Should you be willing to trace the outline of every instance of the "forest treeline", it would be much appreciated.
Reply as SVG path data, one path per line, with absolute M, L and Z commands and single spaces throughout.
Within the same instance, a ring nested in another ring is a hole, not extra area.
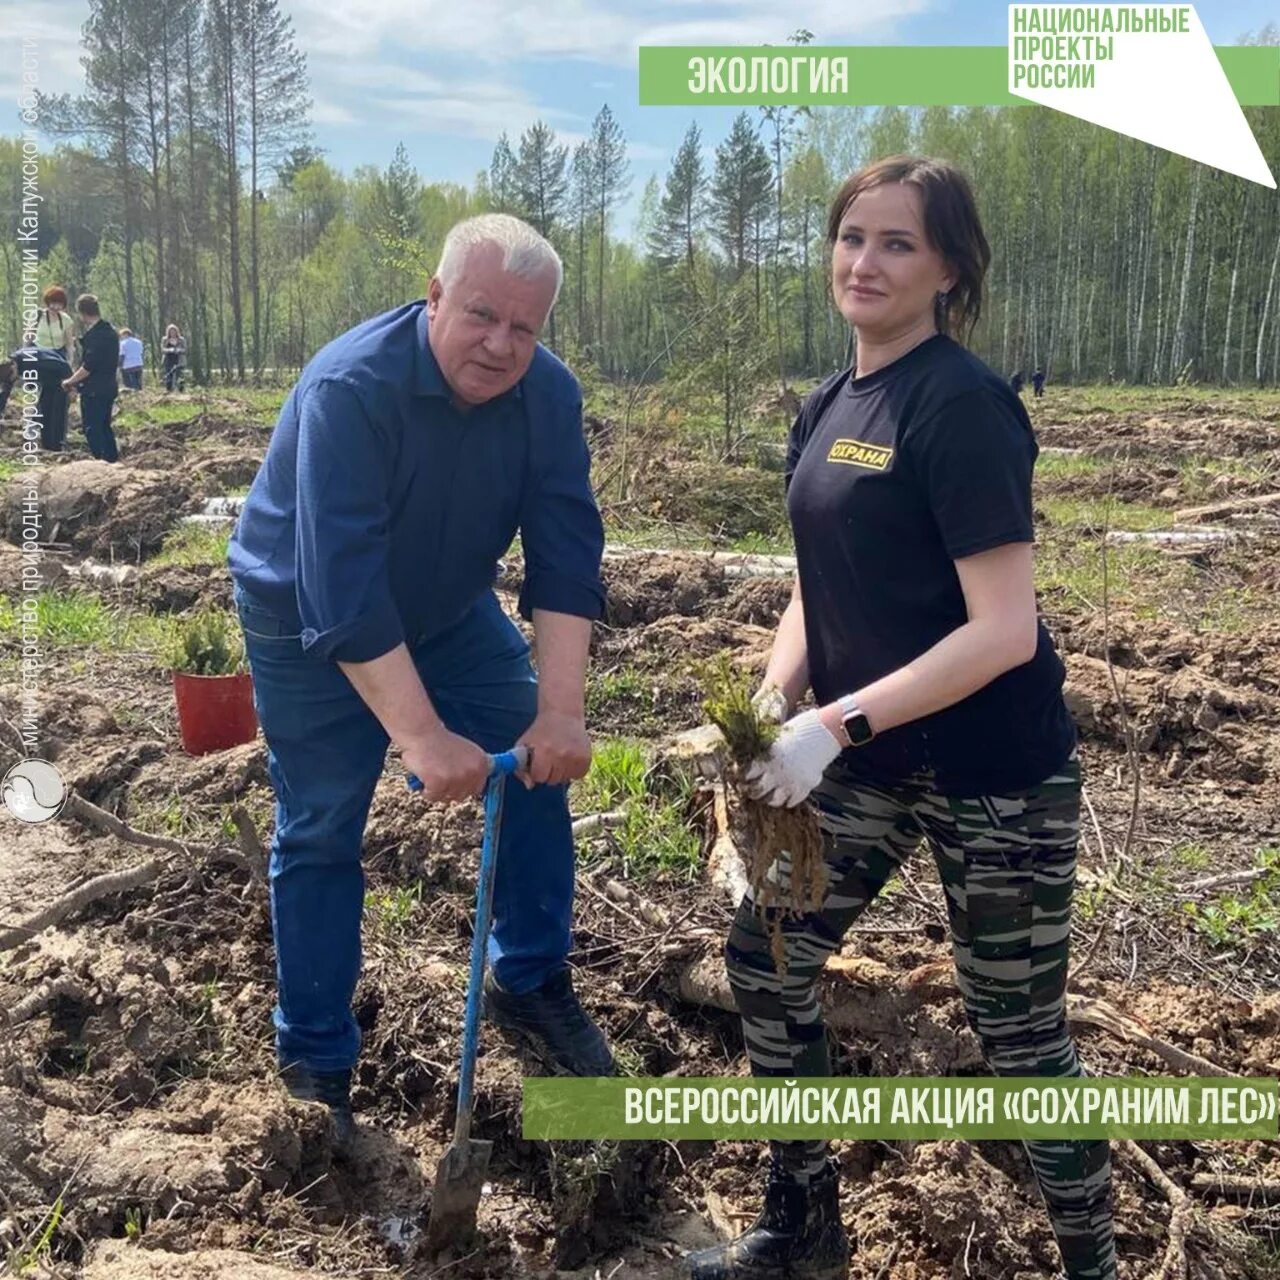
M 106 316 L 141 333 L 153 351 L 170 320 L 188 333 L 193 374 L 241 377 L 300 366 L 324 342 L 365 317 L 421 294 L 449 225 L 469 213 L 498 208 L 525 216 L 556 244 L 566 262 L 565 286 L 545 338 L 561 353 L 609 378 L 692 380 L 722 400 L 727 436 L 759 383 L 820 376 L 847 358 L 847 333 L 829 303 L 824 225 L 828 200 L 844 176 L 866 160 L 906 150 L 948 157 L 971 176 L 994 254 L 986 303 L 972 346 L 1002 371 L 1041 365 L 1058 381 L 1273 383 L 1280 379 L 1280 206 L 1274 192 L 1043 108 L 765 109 L 741 112 L 723 138 L 706 137 L 694 121 L 664 171 L 636 190 L 625 134 L 605 104 L 585 141 L 570 149 L 545 122 L 498 141 L 469 185 L 433 179 L 429 157 L 398 147 L 389 165 L 339 173 L 313 144 L 306 62 L 278 0 L 90 0 L 83 42 L 84 94 L 40 98 L 41 280 L 99 294 Z M 9 343 L 17 339 L 20 245 L 0 240 L 0 301 Z M 21 137 L 0 138 L 0 170 L 12 227 L 20 209 Z M 1280 167 L 1280 109 L 1247 109 L 1246 115 L 1273 170 Z M 621 228 L 620 210 L 637 197 L 635 226 Z M 1276 44 L 1274 25 L 1248 39 Z

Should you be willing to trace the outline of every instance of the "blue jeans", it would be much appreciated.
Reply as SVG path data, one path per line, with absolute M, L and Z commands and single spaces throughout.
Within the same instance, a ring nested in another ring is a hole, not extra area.
M 236 596 L 277 805 L 269 872 L 279 1000 L 274 1014 L 279 1058 L 320 1071 L 343 1070 L 355 1064 L 361 1037 L 350 1008 L 361 961 L 360 932 L 364 887 L 360 856 L 365 821 L 388 746 L 387 734 L 336 664 L 305 653 L 296 634 L 237 590 Z M 525 787 L 515 781 L 508 785 L 497 862 L 489 958 L 500 985 L 516 994 L 533 990 L 563 966 L 570 946 L 574 856 L 565 786 Z M 447 632 L 411 647 L 412 658 L 437 711 L 447 726 L 490 752 L 510 748 L 535 717 L 537 693 L 527 643 L 490 592 Z
M 82 423 L 90 450 L 95 458 L 115 463 L 118 459 L 117 442 L 110 423 L 112 411 L 116 396 L 114 391 L 108 394 L 80 394 Z

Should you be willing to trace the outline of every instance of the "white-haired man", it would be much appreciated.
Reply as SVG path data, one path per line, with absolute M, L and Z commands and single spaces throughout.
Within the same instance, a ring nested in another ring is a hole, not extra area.
M 568 970 L 574 861 L 565 785 L 588 770 L 590 745 L 584 722 L 584 682 L 591 623 L 603 610 L 601 520 L 590 489 L 580 390 L 571 372 L 536 340 L 563 279 L 560 260 L 545 239 L 514 217 L 491 214 L 463 221 L 449 233 L 426 299 L 376 317 L 334 340 L 313 358 L 287 399 L 231 542 L 229 559 L 277 801 L 270 876 L 278 981 L 277 1052 L 284 1082 L 296 1096 L 327 1102 L 344 1143 L 353 1129 L 348 1087 L 360 1040 L 350 1005 L 359 969 L 363 828 L 389 742 L 434 801 L 454 801 L 478 794 L 485 782 L 486 753 L 523 743 L 533 750 L 525 787 L 508 788 L 497 866 L 486 1012 L 498 1024 L 523 1035 L 560 1071 L 590 1076 L 612 1072 L 609 1047 L 574 995 Z M 534 625 L 538 678 L 520 630 L 502 613 L 492 589 L 497 564 L 519 530 L 526 564 L 519 610 Z

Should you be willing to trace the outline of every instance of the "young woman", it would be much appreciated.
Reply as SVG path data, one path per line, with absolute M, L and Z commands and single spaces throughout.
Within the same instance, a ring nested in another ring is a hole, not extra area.
M 181 391 L 186 347 L 185 341 L 177 324 L 169 323 L 162 344 L 162 370 L 166 392 Z
M 1031 477 L 1037 449 L 1025 411 L 1004 380 L 948 335 L 969 330 L 978 317 L 989 251 L 966 178 L 944 161 L 896 156 L 853 174 L 835 196 L 829 217 L 834 299 L 855 335 L 855 363 L 812 393 L 792 429 L 786 472 L 798 567 L 792 600 L 781 619 L 757 705 L 786 721 L 769 755 L 750 775 L 757 795 L 777 805 L 814 804 L 822 830 L 830 883 L 822 910 L 783 924 L 788 964 L 781 977 L 768 941 L 769 913 L 746 895 L 725 950 L 754 1074 L 787 1077 L 829 1075 L 827 1044 L 814 986 L 826 960 L 884 884 L 924 838 L 933 852 L 948 904 L 959 990 L 990 1067 L 999 1075 L 1074 1076 L 1083 1073 L 1065 1022 L 1064 1002 L 1081 783 L 1074 728 L 1061 696 L 1064 668 L 1037 616 L 1033 582 Z M 689 1257 L 694 1280 L 824 1280 L 847 1275 L 850 1246 L 839 1215 L 837 1169 L 822 1141 L 774 1143 L 763 1214 L 741 1238 Z M 1115 1280 L 1108 1147 L 1104 1141 L 1036 1141 L 1026 1144 L 1070 1280 Z M 788 720 L 789 711 L 810 687 L 818 706 Z M 786 856 L 770 872 L 786 885 Z
M 42 295 L 43 306 L 39 314 L 35 337 L 35 346 L 62 351 L 69 364 L 74 364 L 75 325 L 65 312 L 68 302 L 66 293 L 62 286 L 54 285 L 45 289 Z

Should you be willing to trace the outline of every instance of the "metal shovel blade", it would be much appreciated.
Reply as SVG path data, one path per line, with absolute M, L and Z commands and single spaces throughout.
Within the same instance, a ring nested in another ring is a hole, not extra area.
M 493 1145 L 491 1141 L 467 1139 L 451 1143 L 438 1165 L 434 1185 L 426 1242 L 428 1249 L 436 1253 L 452 1244 L 466 1243 L 475 1233 L 478 1204 L 489 1166 Z

